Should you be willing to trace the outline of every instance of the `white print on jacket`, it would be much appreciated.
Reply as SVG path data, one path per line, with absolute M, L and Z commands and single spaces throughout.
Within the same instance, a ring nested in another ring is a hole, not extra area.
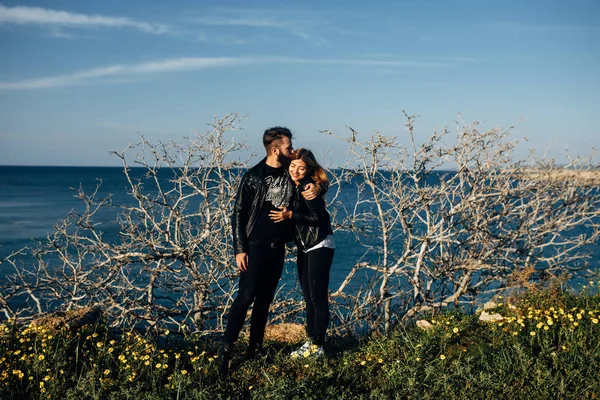
M 288 177 L 284 174 L 276 177 L 270 176 L 265 177 L 265 183 L 267 187 L 267 191 L 265 201 L 270 201 L 275 208 L 284 207 L 288 207 L 292 196 L 292 185 L 288 184 L 287 181 Z

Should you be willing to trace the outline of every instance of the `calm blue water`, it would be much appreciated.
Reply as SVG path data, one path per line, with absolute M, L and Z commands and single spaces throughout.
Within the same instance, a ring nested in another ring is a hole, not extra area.
M 65 218 L 70 211 L 83 211 L 83 202 L 75 197 L 77 188 L 82 187 L 87 194 L 93 192 L 99 182 L 103 181 L 96 197 L 101 198 L 112 194 L 114 204 L 126 204 L 132 201 L 127 193 L 128 185 L 121 167 L 20 167 L 0 166 L 0 259 L 4 258 L 13 251 L 34 243 L 34 239 L 44 239 L 47 234 L 51 233 L 56 222 Z M 342 282 L 348 272 L 363 253 L 363 248 L 357 245 L 354 236 L 336 234 L 336 242 L 338 247 L 332 267 L 331 286 L 332 290 Z M 107 210 L 94 218 L 96 222 L 102 223 L 104 230 L 114 237 L 117 233 L 114 210 Z M 296 286 L 296 277 L 295 266 L 290 263 L 286 267 L 282 281 L 288 287 Z M 10 270 L 8 265 L 2 264 L 0 268 L 0 283 Z M 133 169 L 132 177 L 142 177 L 146 169 Z
M 65 217 L 72 210 L 83 210 L 83 202 L 75 197 L 75 190 L 81 185 L 86 193 L 91 193 L 102 179 L 102 184 L 98 192 L 98 197 L 105 197 L 112 193 L 115 204 L 126 204 L 132 200 L 127 194 L 128 186 L 121 167 L 14 167 L 0 166 L 0 259 L 4 258 L 13 251 L 33 243 L 33 239 L 42 239 L 53 230 L 54 223 Z M 330 289 L 335 290 L 355 263 L 359 261 L 364 252 L 364 247 L 358 244 L 354 236 L 338 232 L 335 236 L 337 248 L 332 268 Z M 114 211 L 108 209 L 96 216 L 95 221 L 102 224 L 109 237 L 116 237 L 117 231 L 114 221 L 115 215 Z M 295 266 L 288 264 L 281 283 L 292 288 L 296 283 Z M 590 268 L 597 269 L 597 261 L 600 257 L 600 246 L 591 250 L 594 255 L 594 263 Z M 0 264 L 0 284 L 9 270 L 7 264 Z M 132 169 L 132 175 L 142 177 L 145 169 Z

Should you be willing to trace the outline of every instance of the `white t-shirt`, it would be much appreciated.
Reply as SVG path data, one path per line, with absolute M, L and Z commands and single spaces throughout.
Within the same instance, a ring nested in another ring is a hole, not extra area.
M 322 247 L 328 248 L 335 249 L 335 243 L 333 239 L 333 235 L 329 234 L 324 240 L 320 242 L 316 245 L 306 250 L 304 250 L 305 253 L 309 253 L 307 252 L 320 248 L 324 248 Z

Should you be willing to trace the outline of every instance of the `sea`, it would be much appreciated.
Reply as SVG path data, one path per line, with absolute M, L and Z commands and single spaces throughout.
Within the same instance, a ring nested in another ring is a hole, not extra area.
M 97 197 L 104 197 L 111 194 L 115 204 L 125 204 L 131 201 L 128 192 L 128 186 L 122 167 L 64 167 L 32 166 L 0 166 L 0 261 L 13 252 L 26 246 L 35 244 L 37 240 L 42 240 L 53 231 L 56 223 L 65 218 L 70 211 L 82 211 L 85 204 L 75 196 L 77 189 L 82 188 L 84 192 L 90 193 L 98 189 Z M 365 246 L 353 234 L 335 234 L 336 250 L 331 272 L 330 289 L 335 290 L 343 281 L 356 262 L 364 261 Z M 95 222 L 101 224 L 106 235 L 116 236 L 118 232 L 114 211 L 106 210 L 96 215 Z M 297 285 L 295 267 L 293 263 L 287 262 L 280 284 L 292 288 Z M 10 264 L 0 262 L 0 286 L 6 283 L 6 276 L 12 272 Z M 597 271 L 600 258 L 600 244 L 591 250 L 594 255 L 590 268 Z M 132 174 L 141 176 L 146 171 L 141 168 L 133 168 Z
M 26 246 L 35 246 L 37 241 L 43 241 L 49 233 L 53 232 L 55 224 L 66 218 L 70 211 L 84 211 L 84 202 L 75 196 L 79 187 L 86 193 L 91 193 L 97 190 L 97 199 L 111 195 L 114 204 L 126 204 L 132 202 L 128 192 L 128 185 L 122 167 L 65 167 L 43 166 L 0 166 L 0 260 L 5 259 L 9 254 Z M 331 271 L 330 289 L 334 289 L 342 283 L 348 272 L 363 255 L 364 249 L 353 235 L 336 234 L 335 239 L 337 248 Z M 108 209 L 95 215 L 94 221 L 101 225 L 108 242 L 118 234 L 114 211 Z M 281 283 L 289 288 L 296 286 L 296 272 L 294 263 L 288 262 L 285 267 Z M 0 266 L 0 285 L 6 281 L 6 276 L 12 272 L 12 267 L 3 262 Z M 142 177 L 145 172 L 144 168 L 131 168 L 131 175 Z M 26 263 L 30 260 L 22 258 L 22 262 Z

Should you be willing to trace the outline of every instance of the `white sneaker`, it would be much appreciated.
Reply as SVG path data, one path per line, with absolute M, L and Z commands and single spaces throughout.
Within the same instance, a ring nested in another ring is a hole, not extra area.
M 312 344 L 310 340 L 308 340 L 298 349 L 292 352 L 291 356 L 295 358 L 300 357 L 305 357 L 305 353 L 309 352 L 311 348 Z
M 324 355 L 324 350 L 323 346 L 319 346 L 313 345 L 311 348 L 311 357 L 313 357 L 317 359 L 323 357 Z
M 313 358 L 317 359 L 324 356 L 324 350 L 322 346 L 319 346 L 306 341 L 301 348 L 295 351 L 291 354 L 293 358 Z

